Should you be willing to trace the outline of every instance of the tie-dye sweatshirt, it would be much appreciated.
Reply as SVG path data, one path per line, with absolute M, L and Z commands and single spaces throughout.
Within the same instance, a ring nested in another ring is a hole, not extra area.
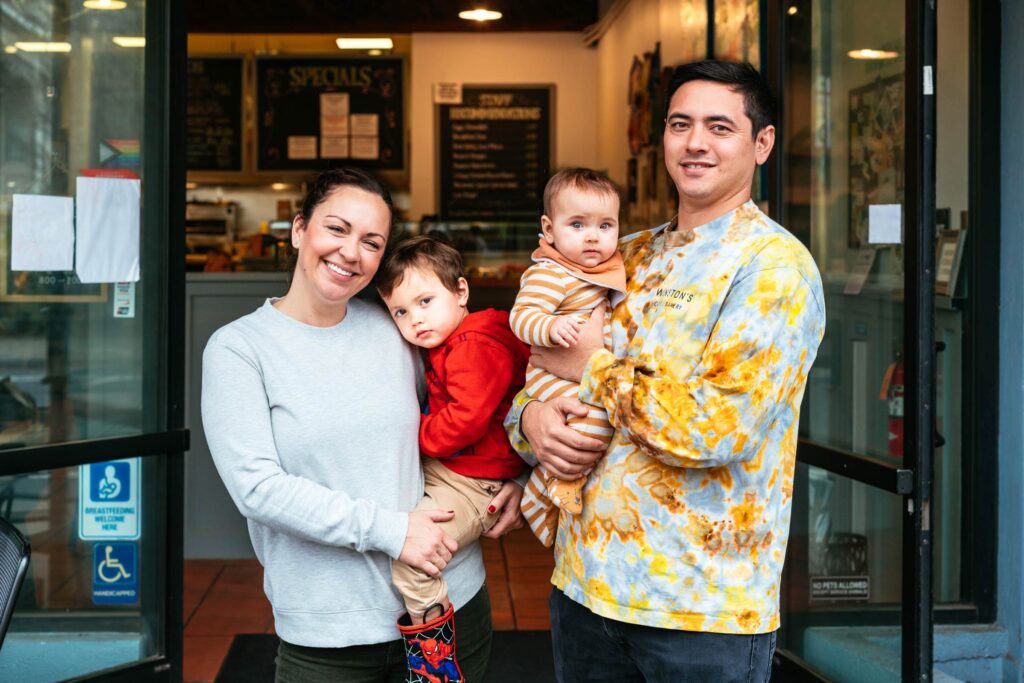
M 562 515 L 556 543 L 556 567 L 551 581 L 572 599 L 603 616 L 631 623 L 681 630 L 742 634 L 768 633 L 779 627 L 779 589 L 789 530 L 799 411 L 806 379 L 824 331 L 825 315 L 820 276 L 810 254 L 799 241 L 750 203 L 687 233 L 668 225 L 627 236 L 620 242 L 628 278 L 626 298 L 612 311 L 611 350 L 598 351 L 588 362 L 580 387 L 581 400 L 606 408 L 616 432 L 604 458 L 598 461 L 585 489 L 582 515 Z M 537 462 L 517 427 L 527 397 L 520 393 L 506 421 L 514 446 L 527 461 Z

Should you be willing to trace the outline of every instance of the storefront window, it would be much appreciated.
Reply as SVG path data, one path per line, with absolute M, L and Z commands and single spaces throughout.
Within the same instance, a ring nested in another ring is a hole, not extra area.
M 83 215 L 81 178 L 137 185 L 142 175 L 144 2 L 133 0 L 121 9 L 89 10 L 79 1 L 8 1 L 0 15 L 0 218 L 0 414 L 0 449 L 141 433 L 157 429 L 156 412 L 143 409 L 153 405 L 154 377 L 146 378 L 143 336 L 153 326 L 158 312 L 144 306 L 146 280 L 138 281 L 138 247 L 135 255 L 136 269 L 116 267 L 140 236 L 119 219 L 125 214 L 139 216 L 139 191 L 114 193 L 115 200 L 104 202 L 99 216 L 90 221 Z M 140 235 L 143 250 L 152 237 L 144 224 Z M 86 234 L 87 223 L 97 229 Z

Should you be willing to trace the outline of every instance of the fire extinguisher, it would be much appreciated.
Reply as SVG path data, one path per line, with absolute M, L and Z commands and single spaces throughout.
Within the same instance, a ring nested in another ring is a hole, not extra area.
M 901 353 L 897 353 L 895 362 L 891 363 L 887 370 L 881 398 L 887 401 L 888 409 L 888 452 L 891 457 L 903 457 L 904 431 L 904 405 L 905 373 Z

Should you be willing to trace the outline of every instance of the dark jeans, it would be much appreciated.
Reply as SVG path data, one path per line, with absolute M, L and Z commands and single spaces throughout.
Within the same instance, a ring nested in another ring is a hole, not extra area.
M 337 683 L 341 681 L 348 683 L 404 683 L 408 676 L 405 651 L 402 639 L 385 643 L 337 648 L 320 648 L 300 646 L 281 641 L 276 661 L 276 683 Z M 469 683 L 482 683 L 490 656 L 492 629 L 489 595 L 485 585 L 469 602 L 456 612 L 455 626 L 457 637 L 456 655 L 465 681 Z
M 681 631 L 631 624 L 601 617 L 567 597 L 559 589 L 553 589 L 549 600 L 556 676 L 559 683 L 637 682 L 680 683 L 765 683 L 769 681 L 777 634 L 739 635 Z

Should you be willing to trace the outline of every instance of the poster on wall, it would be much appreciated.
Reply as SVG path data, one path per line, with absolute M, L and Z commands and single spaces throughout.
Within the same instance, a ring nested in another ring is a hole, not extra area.
M 438 104 L 439 154 L 439 206 L 442 219 L 458 219 L 537 220 L 541 212 L 543 190 L 553 167 L 551 126 L 553 121 L 554 86 L 467 86 L 462 87 L 462 101 L 459 105 Z
M 402 170 L 405 164 L 404 146 L 403 83 L 404 60 L 395 58 L 267 57 L 256 61 L 257 115 L 257 170 L 319 170 L 342 164 L 348 164 L 374 170 Z
M 748 62 L 760 69 L 760 0 L 714 0 L 714 28 L 713 41 L 715 58 L 732 61 Z
M 869 205 L 897 205 L 902 203 L 904 192 L 903 166 L 904 122 L 903 74 L 898 74 L 852 90 L 849 94 L 849 125 L 850 137 L 849 192 L 850 196 L 848 245 L 851 249 L 869 245 Z

